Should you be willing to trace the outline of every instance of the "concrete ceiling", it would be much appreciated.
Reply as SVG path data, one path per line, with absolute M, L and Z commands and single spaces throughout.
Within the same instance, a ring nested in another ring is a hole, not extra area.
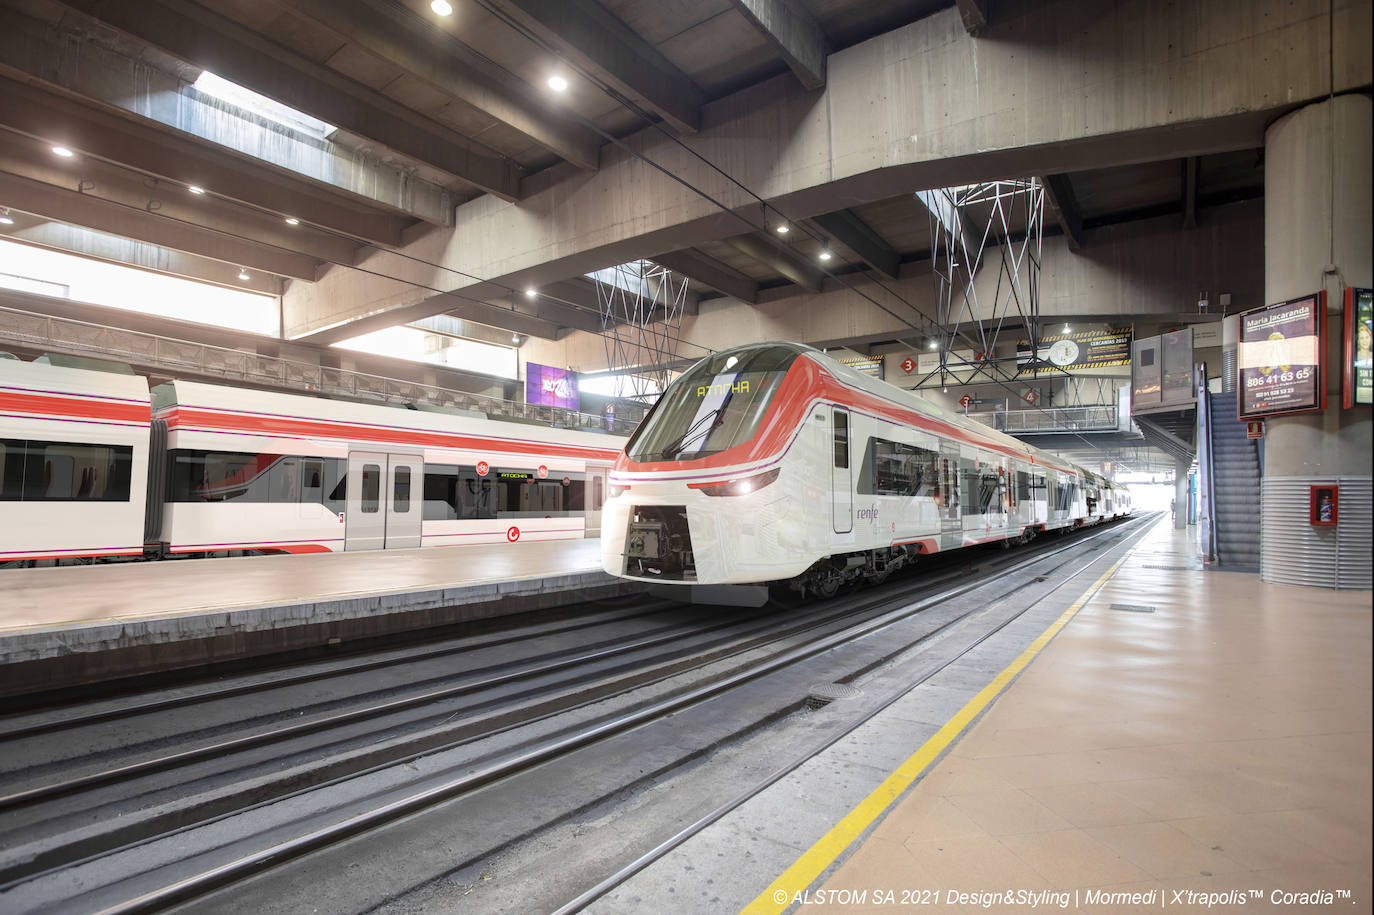
M 365 252 L 390 249 L 452 221 L 455 205 L 485 194 L 519 202 L 531 179 L 557 169 L 586 174 L 597 171 L 602 148 L 655 123 L 686 137 L 698 129 L 704 104 L 791 71 L 807 88 L 823 82 L 825 56 L 957 4 L 951 0 L 455 0 L 452 16 L 438 17 L 423 0 L 0 0 L 0 204 L 24 212 L 30 243 L 59 245 L 62 233 L 32 231 L 45 220 L 155 244 L 185 255 L 174 262 L 189 276 L 228 283 L 225 265 L 244 265 L 283 282 L 308 283 L 333 266 L 354 267 Z M 688 276 L 704 296 L 727 295 L 747 301 L 821 288 L 825 273 L 867 272 L 890 277 L 930 256 L 929 216 L 908 189 L 894 196 L 807 219 L 786 237 L 752 232 L 669 252 L 641 252 Z M 1056 206 L 1046 230 L 1089 246 L 1094 228 L 1176 213 L 1182 226 L 1212 207 L 1262 195 L 1262 166 L 1257 149 L 1048 175 Z M 455 295 L 456 316 L 547 338 L 596 327 L 595 298 L 570 286 L 557 302 L 528 307 L 504 287 Z M 328 141 L 290 141 L 271 125 L 256 125 L 261 140 L 243 140 L 247 120 L 199 97 L 188 83 L 204 68 L 342 128 Z M 987 19 L 987 3 L 959 0 L 959 12 L 971 32 Z M 47 149 L 59 141 L 78 151 L 75 162 L 55 162 Z M 164 88 L 137 92 L 125 70 Z M 562 95 L 547 88 L 551 74 L 571 83 Z M 195 118 L 162 109 L 200 106 Z M 187 196 L 193 183 L 212 191 L 204 197 Z M 240 138 L 238 148 L 225 147 L 225 131 Z

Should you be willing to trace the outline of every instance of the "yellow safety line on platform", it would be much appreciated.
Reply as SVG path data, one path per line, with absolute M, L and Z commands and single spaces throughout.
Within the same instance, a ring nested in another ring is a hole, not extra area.
M 774 915 L 785 910 L 872 824 L 921 776 L 924 771 L 1009 684 L 1116 572 L 1129 555 L 1128 551 L 1027 648 L 872 792 L 741 911 L 741 915 Z

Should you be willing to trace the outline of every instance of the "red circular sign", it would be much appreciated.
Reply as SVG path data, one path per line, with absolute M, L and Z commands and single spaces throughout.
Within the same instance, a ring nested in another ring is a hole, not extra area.
M 548 468 L 544 465 L 540 465 L 537 469 L 538 476 L 542 479 L 547 478 L 548 474 Z
M 519 540 L 520 534 L 519 527 L 513 526 L 507 530 L 506 535 L 508 541 L 513 543 Z
M 478 475 L 485 476 L 489 471 L 489 466 L 487 462 L 483 461 L 479 461 L 476 467 Z
M 959 400 L 960 405 L 966 408 L 972 403 L 972 399 L 971 395 L 966 394 L 961 396 Z
M 562 481 L 563 485 L 566 486 L 570 485 L 571 481 L 570 477 L 565 476 Z
M 916 363 L 910 358 L 905 358 L 901 364 L 902 371 L 907 374 L 912 373 L 916 367 Z

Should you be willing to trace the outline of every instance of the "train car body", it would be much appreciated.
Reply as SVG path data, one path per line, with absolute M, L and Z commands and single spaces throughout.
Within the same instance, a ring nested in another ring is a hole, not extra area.
M 145 379 L 138 376 L 28 363 L 8 359 L 0 360 L 0 510 L 0 562 L 32 561 L 84 556 L 142 555 L 149 449 L 149 392 Z
M 4 360 L 0 365 L 0 458 L 5 474 L 0 513 L 0 562 L 113 556 L 226 555 L 244 552 L 301 553 L 598 537 L 607 473 L 626 440 L 618 436 L 489 419 L 480 414 L 458 415 L 177 381 L 149 390 L 144 377 Z
M 704 359 L 674 382 L 636 432 L 613 470 L 602 535 L 603 568 L 611 574 L 661 584 L 690 598 L 719 602 L 758 603 L 761 584 L 782 581 L 824 595 L 861 575 L 876 580 L 920 555 L 988 542 L 1024 540 L 1042 531 L 1074 528 L 1126 512 L 1124 490 L 1061 459 L 855 371 L 809 347 L 785 342 L 738 347 Z M 732 594 L 729 586 L 750 586 Z

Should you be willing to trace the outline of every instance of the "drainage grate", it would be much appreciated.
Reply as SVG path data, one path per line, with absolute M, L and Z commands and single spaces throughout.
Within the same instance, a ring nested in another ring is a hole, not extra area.
M 1140 605 L 1117 603 L 1111 603 L 1110 608 L 1114 610 L 1147 613 L 1152 613 L 1156 612 L 1156 607 L 1149 605 Z
M 805 704 L 812 709 L 819 709 L 838 699 L 844 699 L 855 698 L 863 694 L 858 688 L 842 684 L 831 683 L 812 686 Z

